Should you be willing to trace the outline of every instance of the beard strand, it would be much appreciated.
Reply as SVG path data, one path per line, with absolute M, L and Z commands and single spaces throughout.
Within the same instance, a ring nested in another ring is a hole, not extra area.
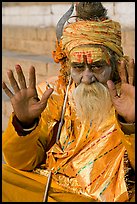
M 94 82 L 93 84 L 87 85 L 82 83 L 77 86 L 74 90 L 72 94 L 73 99 L 76 107 L 76 113 L 78 117 L 82 123 L 87 122 L 91 123 L 92 122 L 93 122 L 98 125 L 105 120 L 109 116 L 111 107 L 112 107 L 112 103 L 108 88 L 106 87 L 102 84 L 98 82 Z

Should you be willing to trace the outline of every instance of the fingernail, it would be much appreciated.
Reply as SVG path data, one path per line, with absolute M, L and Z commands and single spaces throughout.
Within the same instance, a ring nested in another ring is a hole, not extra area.
M 15 65 L 16 70 L 17 69 L 21 69 L 21 67 L 18 63 L 17 65 Z
M 7 72 L 8 73 L 12 72 L 12 70 L 10 69 L 8 69 Z

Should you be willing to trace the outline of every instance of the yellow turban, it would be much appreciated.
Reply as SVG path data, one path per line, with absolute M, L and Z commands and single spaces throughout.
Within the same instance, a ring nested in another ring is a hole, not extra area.
M 123 50 L 121 46 L 121 27 L 119 23 L 111 20 L 97 21 L 92 21 L 86 20 L 88 21 L 81 20 L 83 21 L 79 21 L 72 23 L 68 24 L 64 29 L 63 34 L 61 39 L 62 43 L 62 48 L 65 52 L 68 57 L 69 55 L 69 54 L 73 49 L 73 48 L 77 47 L 81 45 L 85 45 L 89 44 L 94 45 L 104 45 L 104 46 L 109 48 L 113 51 L 119 56 L 117 57 L 122 57 L 123 55 Z
M 94 50 L 90 48 L 89 49 L 89 45 L 101 45 L 113 51 L 117 61 L 125 60 L 127 64 L 128 62 L 128 57 L 123 55 L 123 49 L 121 45 L 121 27 L 119 23 L 109 19 L 101 21 L 81 20 L 69 24 L 64 28 L 62 36 L 60 42 L 57 41 L 56 47 L 56 51 L 53 51 L 53 57 L 55 62 L 57 63 L 61 62 L 61 68 L 60 72 L 66 81 L 66 76 L 70 75 L 69 74 L 69 69 L 70 69 L 66 63 L 66 58 L 71 59 L 71 61 L 75 61 L 75 60 L 78 56 L 77 57 L 78 52 L 82 52 L 80 54 L 84 52 L 88 52 L 92 55 L 92 59 L 90 59 L 87 61 L 94 61 L 98 60 L 102 57 L 107 62 L 109 62 L 111 56 L 109 50 L 102 49 L 102 52 L 99 48 Z M 88 44 L 87 49 L 86 48 L 86 44 L 87 46 Z M 87 54 L 87 59 L 88 59 L 88 55 Z

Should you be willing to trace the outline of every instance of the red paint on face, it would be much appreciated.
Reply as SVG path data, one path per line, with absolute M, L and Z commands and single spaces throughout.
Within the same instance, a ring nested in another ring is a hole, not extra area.
M 87 63 L 92 63 L 93 61 L 92 57 L 91 59 L 92 55 L 91 51 L 82 51 L 80 52 L 75 52 L 74 54 L 76 58 L 76 61 L 80 63 L 81 62 L 85 61 L 85 58 Z
M 87 56 L 87 60 L 88 64 L 92 63 L 93 61 L 94 60 L 90 57 L 92 56 L 91 53 L 88 53 Z
M 83 59 L 84 63 L 87 63 L 87 56 L 85 55 L 83 55 Z
M 81 56 L 82 58 L 81 53 L 82 52 L 75 52 L 74 54 L 76 58 L 77 63 L 78 62 L 81 62 Z

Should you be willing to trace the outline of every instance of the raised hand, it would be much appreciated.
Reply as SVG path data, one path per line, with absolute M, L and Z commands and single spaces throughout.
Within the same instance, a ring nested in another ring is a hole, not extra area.
M 113 104 L 118 114 L 124 118 L 126 122 L 133 123 L 131 122 L 135 122 L 135 86 L 133 85 L 134 83 L 134 61 L 133 59 L 131 60 L 130 61 L 128 66 L 126 70 L 126 65 L 125 61 L 121 61 L 121 65 L 119 67 L 119 73 L 121 80 L 121 85 L 120 94 L 117 93 L 116 87 L 112 81 L 110 80 L 108 80 L 107 84 L 109 89 Z
M 43 96 L 42 96 L 41 100 L 39 100 L 36 88 L 36 82 L 35 69 L 32 65 L 30 68 L 29 73 L 29 85 L 27 89 L 26 82 L 22 69 L 20 65 L 16 65 L 15 67 L 18 78 L 19 85 L 17 82 L 13 74 L 12 70 L 9 70 L 7 73 L 12 89 L 13 87 L 14 93 L 9 89 L 5 83 L 5 82 L 2 83 L 2 87 L 6 94 L 10 99 L 13 107 L 14 112 L 16 116 L 22 124 L 22 125 L 27 126 L 33 124 L 34 120 L 40 116 L 42 112 L 45 108 L 47 104 L 47 101 L 49 97 L 53 91 L 51 88 L 44 92 Z

